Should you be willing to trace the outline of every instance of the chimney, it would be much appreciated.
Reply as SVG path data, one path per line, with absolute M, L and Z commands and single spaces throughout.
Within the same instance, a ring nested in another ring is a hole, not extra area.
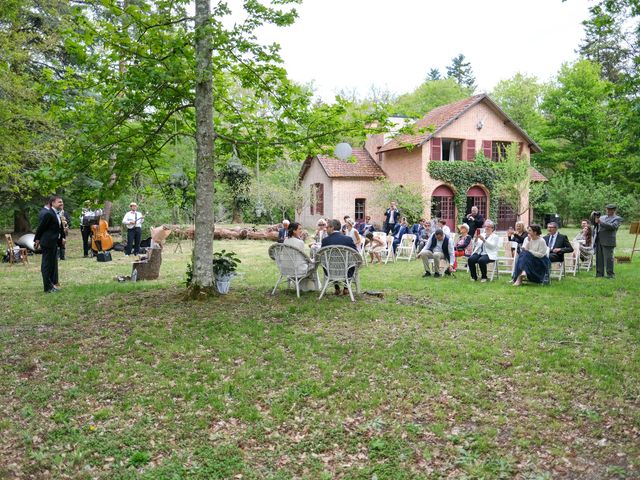
M 383 132 L 378 134 L 368 135 L 367 136 L 364 147 L 365 149 L 378 164 L 379 160 L 378 150 L 384 143 L 384 136 Z

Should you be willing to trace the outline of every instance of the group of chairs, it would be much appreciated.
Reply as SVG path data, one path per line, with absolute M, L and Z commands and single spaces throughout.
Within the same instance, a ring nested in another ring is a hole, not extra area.
M 288 285 L 295 285 L 297 297 L 300 296 L 301 285 L 305 282 L 311 281 L 316 289 L 320 291 L 319 299 L 323 298 L 329 284 L 336 282 L 347 288 L 352 301 L 355 301 L 353 287 L 358 294 L 360 290 L 359 268 L 367 264 L 368 249 L 363 245 L 358 247 L 358 254 L 348 247 L 340 246 L 330 246 L 319 249 L 313 259 L 297 249 L 283 244 L 274 244 L 269 249 L 269 256 L 275 261 L 279 271 L 279 277 L 272 291 L 272 296 L 282 282 L 287 281 Z M 416 234 L 404 234 L 394 253 L 393 246 L 394 237 L 383 232 L 374 232 L 374 236 L 380 239 L 385 247 L 380 251 L 383 263 L 417 259 Z M 581 259 L 579 247 L 574 245 L 574 254 L 565 254 L 563 262 L 552 262 L 548 279 L 560 280 L 568 274 L 576 275 L 580 271 L 591 271 L 593 260 L 593 254 Z M 487 265 L 489 281 L 492 281 L 502 275 L 512 276 L 517 256 L 511 255 L 511 245 L 504 235 L 499 235 L 499 251 L 504 252 L 497 260 Z M 467 257 L 457 257 L 458 270 L 468 270 Z M 321 281 L 320 270 L 322 270 L 325 278 Z
M 301 251 L 291 246 L 277 243 L 272 245 L 269 249 L 269 257 L 275 261 L 279 271 L 279 277 L 272 291 L 272 296 L 280 284 L 286 281 L 289 287 L 294 284 L 298 298 L 303 284 L 310 281 L 320 293 L 319 300 L 323 297 L 330 283 L 337 283 L 347 289 L 352 302 L 356 300 L 353 291 L 355 286 L 356 293 L 360 293 L 359 269 L 364 263 L 363 256 L 352 249 L 344 246 L 329 246 L 321 248 L 316 252 L 313 259 Z M 320 270 L 322 270 L 325 278 L 321 281 Z

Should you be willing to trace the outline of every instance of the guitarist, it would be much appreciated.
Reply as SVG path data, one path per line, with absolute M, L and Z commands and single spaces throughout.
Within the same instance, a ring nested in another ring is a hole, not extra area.
M 127 228 L 127 245 L 125 249 L 125 256 L 131 255 L 132 251 L 135 256 L 139 254 L 141 238 L 141 227 L 145 217 L 138 211 L 138 206 L 135 202 L 131 202 L 130 206 L 131 210 L 125 214 L 122 222 Z

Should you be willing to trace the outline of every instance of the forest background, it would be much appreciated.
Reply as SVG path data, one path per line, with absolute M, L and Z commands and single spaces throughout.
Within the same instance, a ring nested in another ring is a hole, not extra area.
M 149 212 L 149 223 L 193 223 L 196 193 L 195 85 L 193 19 L 186 2 L 131 0 L 116 1 L 10 0 L 0 14 L 0 230 L 29 231 L 47 195 L 57 193 L 64 197 L 67 209 L 76 219 L 85 200 L 106 208 L 117 223 L 133 199 Z M 477 93 L 472 66 L 461 53 L 443 69 L 433 67 L 416 90 L 400 95 L 373 89 L 365 99 L 344 91 L 331 104 L 315 99 L 311 85 L 297 85 L 288 80 L 276 45 L 257 45 L 253 31 L 264 22 L 284 26 L 295 21 L 294 1 L 275 2 L 276 7 L 246 1 L 247 21 L 228 28 L 221 20 L 232 12 L 223 2 L 214 5 L 209 29 L 213 39 L 213 72 L 215 197 L 213 207 L 216 222 L 273 223 L 292 216 L 310 200 L 310 192 L 301 191 L 297 181 L 301 162 L 309 155 L 331 152 L 337 142 L 362 143 L 372 124 L 383 130 L 387 116 L 397 115 L 418 118 L 433 108 Z M 544 149 L 531 160 L 550 180 L 533 206 L 539 214 L 554 212 L 574 223 L 609 201 L 619 203 L 620 213 L 628 220 L 640 217 L 640 43 L 639 2 L 627 0 L 595 2 L 584 24 L 584 40 L 576 46 L 581 59 L 564 64 L 548 84 L 520 72 L 498 83 L 489 94 Z

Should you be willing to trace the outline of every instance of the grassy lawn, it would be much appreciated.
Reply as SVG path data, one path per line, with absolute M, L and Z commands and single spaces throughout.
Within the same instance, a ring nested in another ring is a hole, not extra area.
M 617 280 L 602 280 L 584 272 L 548 286 L 510 287 L 505 276 L 488 284 L 473 283 L 461 272 L 455 278 L 421 279 L 421 262 L 368 266 L 361 272 L 363 290 L 384 290 L 384 298 L 361 296 L 356 303 L 331 294 L 320 301 L 310 292 L 297 299 L 294 291 L 282 287 L 274 297 L 269 294 L 278 275 L 264 242 L 216 242 L 215 248 L 237 251 L 243 263 L 229 295 L 184 302 L 182 281 L 190 254 L 188 242 L 183 242 L 184 252 L 175 253 L 172 243 L 166 248 L 159 282 L 117 283 L 113 276 L 130 274 L 130 261 L 118 252 L 108 265 L 80 257 L 80 240 L 73 238 L 61 268 L 62 293 L 43 295 L 37 256 L 29 267 L 0 265 L 0 478 L 229 479 L 409 479 L 464 478 L 575 479 L 640 478 L 640 262 L 616 266 Z M 619 254 L 630 248 L 632 236 L 621 232 Z

